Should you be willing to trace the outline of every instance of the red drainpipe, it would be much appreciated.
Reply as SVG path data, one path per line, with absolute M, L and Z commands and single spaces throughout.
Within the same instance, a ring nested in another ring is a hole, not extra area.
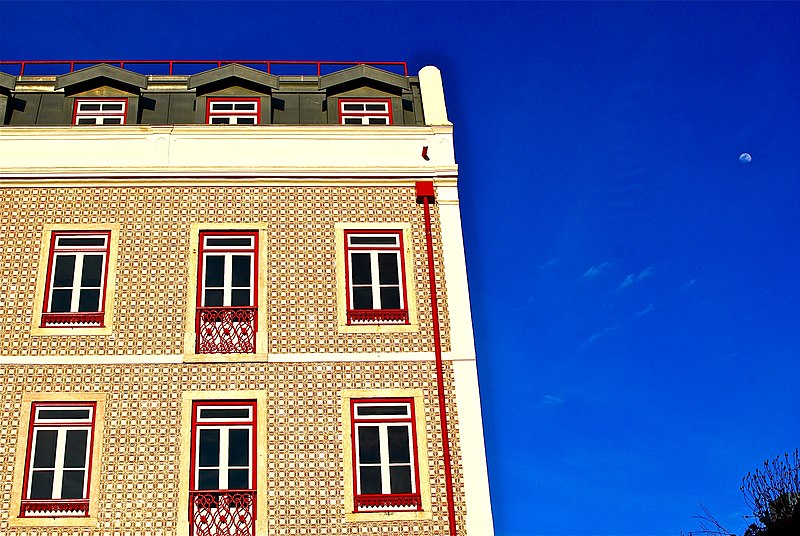
M 451 468 L 451 461 L 446 406 L 446 396 L 444 386 L 442 352 L 436 281 L 434 267 L 434 259 L 430 212 L 430 203 L 435 201 L 433 181 L 420 181 L 415 183 L 417 202 L 422 202 L 424 209 L 426 242 L 427 250 L 429 280 L 436 368 L 436 374 L 443 449 L 443 458 L 445 473 L 449 532 L 450 536 L 456 536 L 456 522 L 454 504 L 453 482 Z

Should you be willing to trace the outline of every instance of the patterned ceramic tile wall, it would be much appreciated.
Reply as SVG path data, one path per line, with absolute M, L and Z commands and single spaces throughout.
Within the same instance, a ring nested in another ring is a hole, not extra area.
M 93 188 L 4 188 L 0 200 L 0 278 L 6 286 L 0 297 L 0 354 L 23 355 L 181 354 L 185 302 L 191 298 L 186 290 L 189 229 L 192 222 L 219 223 L 269 223 L 268 349 L 275 353 L 340 352 L 395 352 L 432 351 L 430 308 L 425 298 L 429 293 L 422 208 L 414 202 L 414 188 L 404 187 L 101 187 Z M 113 336 L 30 336 L 35 286 L 43 225 L 97 224 L 107 222 L 121 224 Z M 336 328 L 334 226 L 335 222 L 411 222 L 420 329 L 417 333 L 373 334 L 338 334 Z M 444 351 L 449 350 L 449 327 L 442 265 L 437 262 Z M 435 206 L 433 216 L 436 251 L 441 247 Z
M 136 536 L 171 536 L 176 534 L 178 516 L 186 515 L 186 505 L 178 504 L 178 489 L 188 481 L 178 468 L 181 445 L 181 393 L 185 390 L 265 390 L 268 394 L 266 425 L 268 430 L 267 455 L 268 484 L 258 490 L 268 494 L 269 536 L 384 535 L 388 534 L 439 535 L 447 533 L 446 496 L 438 408 L 434 378 L 435 366 L 430 362 L 387 362 L 359 363 L 323 362 L 307 364 L 294 363 L 161 365 L 98 365 L 66 366 L 56 365 L 0 366 L 0 404 L 4 425 L 0 430 L 0 533 L 18 536 L 73 535 Z M 106 422 L 102 448 L 98 524 L 97 528 L 13 528 L 7 526 L 18 426 L 23 392 L 63 393 L 78 392 L 107 392 Z M 423 389 L 425 399 L 426 427 L 430 466 L 433 519 L 425 521 L 346 523 L 343 516 L 344 500 L 341 403 L 337 393 L 347 389 Z M 464 534 L 464 499 L 452 368 L 445 362 L 445 383 L 448 393 L 448 416 L 452 435 L 453 473 L 459 534 Z

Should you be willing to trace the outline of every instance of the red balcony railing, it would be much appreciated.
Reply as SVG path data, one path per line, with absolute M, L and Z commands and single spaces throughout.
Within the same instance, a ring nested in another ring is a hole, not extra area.
M 356 495 L 354 501 L 355 511 L 360 512 L 373 510 L 377 511 L 396 510 L 422 510 L 421 494 L 372 494 L 370 495 Z
M 36 70 L 38 75 L 47 74 L 52 75 L 61 74 L 104 63 L 122 68 L 130 68 L 137 65 L 139 71 L 150 69 L 154 66 L 166 67 L 169 75 L 173 74 L 176 67 L 181 66 L 181 74 L 192 74 L 234 63 L 262 69 L 268 73 L 273 73 L 273 66 L 293 66 L 281 70 L 290 70 L 297 67 L 298 72 L 279 73 L 284 74 L 309 75 L 308 70 L 316 70 L 316 76 L 323 75 L 323 71 L 332 72 L 356 65 L 367 65 L 391 69 L 395 71 L 402 71 L 403 76 L 408 76 L 408 70 L 406 62 L 394 61 L 316 61 L 294 60 L 117 60 L 0 60 L 0 71 L 14 71 L 9 73 L 24 77 L 26 68 L 32 68 Z
M 47 500 L 25 500 L 21 501 L 21 506 L 20 517 L 85 517 L 89 515 L 89 499 L 49 499 Z
M 256 492 L 252 490 L 191 491 L 189 508 L 190 536 L 255 536 L 256 504 Z
M 196 318 L 197 341 L 196 350 L 198 354 L 237 353 L 256 353 L 256 325 L 257 307 L 198 307 Z
M 347 313 L 348 323 L 352 324 L 367 323 L 387 323 L 408 324 L 409 320 L 408 309 L 348 309 Z
M 42 327 L 60 327 L 81 326 L 79 327 L 95 326 L 102 327 L 104 320 L 104 312 L 100 312 L 52 313 L 42 313 Z

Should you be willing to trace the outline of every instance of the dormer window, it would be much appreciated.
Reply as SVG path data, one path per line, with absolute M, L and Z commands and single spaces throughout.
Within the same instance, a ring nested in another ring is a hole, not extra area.
M 259 99 L 253 98 L 232 99 L 228 98 L 223 99 L 209 98 L 207 102 L 206 124 L 234 124 L 241 125 L 246 124 L 251 125 L 259 123 Z
M 391 103 L 390 99 L 339 99 L 339 114 L 340 124 L 349 125 L 392 125 Z
M 118 125 L 125 124 L 125 120 L 127 107 L 127 99 L 75 99 L 74 122 L 75 125 Z

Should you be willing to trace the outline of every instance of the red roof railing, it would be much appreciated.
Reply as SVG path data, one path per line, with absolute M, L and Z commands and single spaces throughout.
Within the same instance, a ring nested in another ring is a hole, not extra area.
M 273 66 L 292 66 L 316 68 L 316 76 L 323 75 L 323 68 L 332 66 L 331 72 L 336 71 L 335 67 L 345 68 L 357 65 L 368 65 L 378 67 L 389 67 L 402 68 L 402 75 L 408 76 L 407 62 L 387 61 L 372 62 L 368 61 L 316 61 L 294 60 L 22 60 L 0 60 L 0 66 L 9 66 L 18 68 L 17 76 L 24 76 L 26 69 L 31 66 L 68 66 L 70 73 L 78 69 L 104 63 L 124 68 L 135 65 L 151 65 L 168 66 L 168 74 L 173 75 L 176 66 L 195 66 L 199 67 L 196 71 L 180 74 L 191 74 L 233 63 L 259 67 L 268 73 L 272 73 Z M 67 74 L 63 72 L 53 72 L 45 74 Z M 307 73 L 281 73 L 285 74 L 309 74 Z M 6 69 L 0 68 L 4 73 Z M 36 73 L 41 75 L 46 73 Z

